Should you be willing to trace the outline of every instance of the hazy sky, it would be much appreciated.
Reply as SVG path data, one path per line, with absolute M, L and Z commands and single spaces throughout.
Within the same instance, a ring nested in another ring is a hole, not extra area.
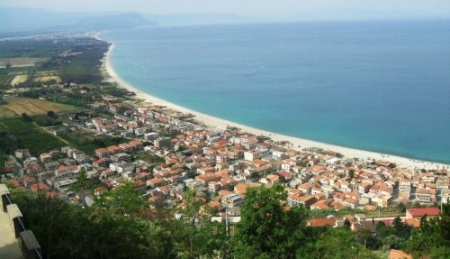
M 271 17 L 283 17 L 311 12 L 313 13 L 323 9 L 333 12 L 334 10 L 361 9 L 370 12 L 386 12 L 392 15 L 400 14 L 398 15 L 410 14 L 420 16 L 436 17 L 443 16 L 450 17 L 450 0 L 38 0 L 0 0 L 0 7 L 21 7 L 42 8 L 57 11 L 132 11 L 159 14 L 200 13 L 223 13 L 243 15 L 248 16 Z

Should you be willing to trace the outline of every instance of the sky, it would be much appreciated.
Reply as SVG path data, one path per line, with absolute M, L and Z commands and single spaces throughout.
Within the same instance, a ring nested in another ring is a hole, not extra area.
M 347 15 L 352 12 L 359 12 L 359 15 L 386 13 L 390 16 L 399 17 L 407 16 L 418 17 L 450 17 L 450 0 L 328 0 L 38 0 L 0 0 L 0 7 L 11 7 L 44 8 L 49 10 L 66 12 L 103 11 L 129 11 L 154 14 L 183 14 L 206 13 L 215 13 L 234 14 L 243 16 L 273 18 L 280 18 L 301 15 L 314 18 L 314 15 Z

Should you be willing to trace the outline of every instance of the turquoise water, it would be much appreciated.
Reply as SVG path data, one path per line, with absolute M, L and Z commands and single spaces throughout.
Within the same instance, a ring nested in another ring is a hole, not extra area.
M 410 22 L 349 22 L 327 23 L 262 24 L 175 27 L 146 27 L 104 33 L 101 37 L 116 44 L 111 60 L 115 70 L 122 78 L 142 91 L 200 112 L 257 128 L 279 133 L 338 145 L 419 159 L 450 163 L 450 23 L 446 21 Z

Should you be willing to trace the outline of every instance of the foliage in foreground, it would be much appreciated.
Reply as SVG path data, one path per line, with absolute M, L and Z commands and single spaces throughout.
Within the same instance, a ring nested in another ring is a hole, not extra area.
M 45 258 L 258 258 L 376 258 L 372 253 L 355 242 L 353 233 L 348 228 L 310 228 L 305 226 L 307 211 L 300 207 L 288 210 L 279 201 L 287 194 L 277 185 L 272 188 L 249 189 L 246 195 L 247 199 L 242 209 L 242 220 L 239 224 L 237 233 L 233 238 L 226 235 L 225 223 L 211 223 L 206 216 L 195 213 L 200 201 L 186 193 L 188 209 L 183 211 L 183 217 L 175 220 L 174 211 L 158 208 L 150 208 L 148 203 L 129 185 L 107 192 L 97 200 L 93 207 L 83 208 L 69 204 L 59 199 L 51 199 L 42 194 L 37 194 L 15 189 L 11 190 L 12 199 L 21 209 L 26 221 L 27 228 L 33 231 L 40 243 Z

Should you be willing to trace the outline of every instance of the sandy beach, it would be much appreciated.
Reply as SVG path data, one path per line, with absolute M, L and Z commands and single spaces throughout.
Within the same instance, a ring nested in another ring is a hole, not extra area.
M 267 136 L 276 141 L 288 141 L 292 143 L 292 147 L 299 147 L 303 148 L 308 147 L 318 147 L 323 149 L 338 152 L 347 157 L 355 157 L 366 160 L 369 158 L 377 160 L 384 160 L 392 162 L 396 164 L 398 168 L 421 169 L 432 169 L 441 168 L 448 165 L 432 162 L 418 160 L 386 154 L 382 154 L 375 152 L 366 151 L 328 144 L 279 134 L 239 124 L 197 112 L 166 101 L 143 92 L 137 89 L 118 76 L 113 69 L 111 63 L 111 54 L 115 46 L 112 44 L 106 56 L 105 62 L 104 64 L 107 71 L 114 81 L 116 81 L 120 86 L 137 94 L 137 98 L 145 100 L 153 105 L 160 105 L 178 111 L 195 115 L 195 119 L 202 122 L 209 127 L 213 129 L 215 128 L 224 129 L 228 126 L 238 127 L 244 131 L 257 135 L 262 135 Z

